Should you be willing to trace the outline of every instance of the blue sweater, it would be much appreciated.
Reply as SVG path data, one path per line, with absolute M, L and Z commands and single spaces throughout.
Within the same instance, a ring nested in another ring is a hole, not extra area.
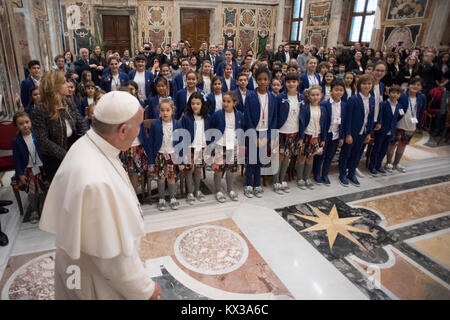
M 305 131 L 309 124 L 311 115 L 310 106 L 308 102 L 302 109 L 300 113 L 300 122 L 299 139 L 304 139 L 305 135 Z M 328 117 L 326 109 L 323 105 L 320 105 L 320 109 L 321 113 L 320 119 L 321 141 L 325 141 L 326 143 L 327 134 L 329 127 L 327 127 L 327 119 Z
M 150 138 L 148 144 L 148 155 L 149 165 L 153 165 L 156 157 L 162 145 L 163 139 L 163 126 L 161 117 L 153 122 L 150 128 L 150 134 L 149 132 Z M 172 120 L 173 128 L 173 132 L 178 129 L 182 129 L 180 122 L 174 119 Z M 174 148 L 177 144 L 182 142 L 182 138 L 173 141 Z M 183 155 L 181 150 L 179 155 L 182 159 Z
M 13 140 L 12 146 L 13 152 L 13 158 L 15 170 L 15 177 L 17 178 L 22 175 L 24 175 L 24 172 L 28 165 L 29 159 L 30 154 L 27 146 L 21 134 L 18 134 Z M 33 140 L 38 156 L 42 161 L 42 156 L 33 134 L 32 135 Z M 35 155 L 32 155 L 32 158 L 35 159 Z
M 281 93 L 276 97 L 277 105 L 277 129 L 280 129 L 284 125 L 287 120 L 289 115 L 290 107 L 287 93 Z M 301 111 L 304 106 L 305 100 L 305 98 L 302 94 L 298 93 L 297 96 L 300 105 L 300 109 Z
M 341 114 L 340 119 L 341 117 L 341 123 L 339 126 L 339 139 L 343 139 L 345 138 L 344 129 L 344 124 L 346 120 L 346 115 L 347 107 L 346 103 L 341 100 Z M 321 106 L 324 106 L 327 112 L 327 134 L 331 125 L 332 117 L 332 105 L 329 99 L 321 102 Z
M 345 123 L 344 124 L 344 135 L 359 135 L 364 123 L 364 119 L 365 113 L 364 104 L 360 94 L 356 94 L 348 99 L 347 106 Z M 375 102 L 374 97 L 370 96 L 369 99 L 369 113 L 365 130 L 364 129 L 363 134 L 370 134 L 373 129 L 374 108 Z

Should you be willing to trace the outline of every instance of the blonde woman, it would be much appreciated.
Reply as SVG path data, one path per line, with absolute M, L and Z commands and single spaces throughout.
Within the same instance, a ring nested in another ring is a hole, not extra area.
M 74 142 L 85 133 L 86 128 L 82 118 L 72 100 L 65 97 L 68 95 L 68 88 L 65 76 L 63 71 L 51 70 L 44 75 L 39 88 L 41 99 L 40 103 L 36 105 L 32 112 L 31 116 L 35 135 L 37 142 L 41 149 L 43 166 L 47 181 L 51 182 L 67 151 Z

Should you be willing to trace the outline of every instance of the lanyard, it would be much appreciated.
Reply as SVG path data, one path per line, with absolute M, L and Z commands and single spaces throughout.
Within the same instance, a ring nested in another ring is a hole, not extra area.
M 143 212 L 140 204 L 136 194 L 132 185 L 128 177 L 125 179 L 124 177 L 117 168 L 111 160 L 106 155 L 103 151 L 94 141 L 89 135 L 90 134 L 86 134 L 89 139 L 97 148 L 100 152 L 108 161 L 114 169 L 115 171 L 120 177 L 128 186 L 130 188 L 130 192 L 134 195 L 138 209 L 143 220 Z
M 258 95 L 258 99 L 260 103 L 262 115 L 262 121 L 264 126 L 265 122 L 265 113 L 268 106 L 268 94 L 266 94 L 267 98 L 267 104 L 263 104 L 261 98 L 259 94 L 256 95 Z M 265 101 L 263 102 L 266 102 L 266 100 L 264 99 Z
M 33 143 L 34 145 L 34 160 L 30 152 L 29 151 L 29 155 L 31 159 L 33 166 L 34 167 L 36 166 L 37 162 L 37 156 L 38 158 L 37 151 L 36 142 L 34 137 L 31 133 Z
M 417 96 L 416 98 L 416 102 L 414 106 L 413 107 L 412 102 L 409 96 L 408 97 L 408 102 L 409 106 L 411 109 L 412 117 L 414 118 L 416 117 L 417 105 Z

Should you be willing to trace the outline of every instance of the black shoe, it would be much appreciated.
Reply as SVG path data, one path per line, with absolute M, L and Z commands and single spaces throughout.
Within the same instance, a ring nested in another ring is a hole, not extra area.
M 0 246 L 4 246 L 8 245 L 9 241 L 7 235 L 0 231 Z
M 9 200 L 0 200 L 0 206 L 4 206 L 11 205 L 13 202 Z
M 0 214 L 5 214 L 9 212 L 9 210 L 0 206 Z

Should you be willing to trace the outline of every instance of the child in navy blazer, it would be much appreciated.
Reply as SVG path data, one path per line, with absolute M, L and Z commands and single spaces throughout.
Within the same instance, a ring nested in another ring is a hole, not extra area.
M 40 103 L 40 94 L 39 87 L 35 87 L 32 89 L 31 90 L 30 94 L 31 98 L 30 103 L 26 106 L 24 106 L 24 110 L 27 114 L 31 115 L 32 110 L 33 110 L 35 105 L 39 103 Z
M 149 135 L 150 137 L 148 151 L 149 149 L 149 171 L 155 175 L 158 181 L 158 185 L 159 201 L 157 206 L 160 211 L 166 210 L 167 206 L 164 198 L 165 192 L 165 181 L 167 181 L 170 199 L 170 208 L 174 210 L 178 209 L 179 203 L 175 197 L 176 189 L 175 180 L 178 169 L 184 170 L 183 159 L 183 154 L 176 154 L 174 149 L 177 144 L 181 142 L 181 138 L 177 140 L 174 139 L 174 132 L 178 129 L 182 128 L 180 122 L 173 118 L 175 111 L 175 107 L 172 100 L 168 99 L 164 99 L 159 103 L 159 107 L 160 118 L 154 121 L 151 126 Z
M 212 80 L 212 88 L 213 92 L 211 92 L 208 96 L 209 113 L 211 116 L 217 111 L 222 109 L 222 100 L 223 102 L 222 95 L 222 90 L 223 82 L 221 77 L 217 76 L 214 76 Z
M 155 95 L 151 95 L 144 103 L 146 110 L 144 117 L 147 119 L 155 119 L 159 118 L 159 113 L 158 106 L 160 101 L 164 99 L 171 99 L 173 98 L 167 95 L 167 91 L 168 81 L 164 77 L 160 75 L 155 81 L 156 93 Z
M 315 155 L 322 155 L 326 142 L 328 128 L 327 127 L 327 112 L 325 107 L 319 104 L 322 98 L 322 87 L 318 85 L 315 85 L 304 91 L 308 102 L 300 113 L 300 119 L 299 144 L 300 148 L 299 155 L 296 166 L 297 176 L 297 186 L 305 191 L 306 188 L 315 189 L 310 179 L 310 175 L 312 170 L 314 158 Z
M 347 103 L 348 99 L 356 93 L 355 86 L 355 75 L 351 72 L 347 72 L 344 74 L 344 78 L 343 78 L 345 86 L 345 91 L 343 96 L 341 100 Z
M 136 69 L 131 70 L 128 75 L 130 80 L 134 80 L 138 85 L 139 89 L 138 90 L 138 94 L 139 100 L 144 101 L 150 97 L 152 85 L 154 81 L 154 74 L 149 71 L 145 69 L 145 66 L 147 61 L 145 55 L 140 54 L 135 57 L 135 61 Z M 136 74 L 138 76 L 136 79 Z
M 188 71 L 186 75 L 187 86 L 176 93 L 175 98 L 176 112 L 175 116 L 177 120 L 181 120 L 181 118 L 185 110 L 187 102 L 189 98 L 192 93 L 198 91 L 204 94 L 201 90 L 196 87 L 198 79 L 197 73 L 193 71 Z
M 315 71 L 317 67 L 318 63 L 318 59 L 316 57 L 312 56 L 307 60 L 306 65 L 306 70 L 301 76 L 299 90 L 302 94 L 304 90 L 308 88 L 316 85 L 321 86 L 320 74 L 316 72 Z
M 254 75 L 259 87 L 254 94 L 246 98 L 245 107 L 245 118 L 246 130 L 252 130 L 256 131 L 256 141 L 248 141 L 247 154 L 247 161 L 245 173 L 246 177 L 244 192 L 245 195 L 250 198 L 254 196 L 258 197 L 262 197 L 263 189 L 260 185 L 262 163 L 261 162 L 260 153 L 265 154 L 258 149 L 264 148 L 267 150 L 266 155 L 270 158 L 271 148 L 271 136 L 272 130 L 275 130 L 277 126 L 276 98 L 268 91 L 268 87 L 270 79 L 270 71 L 265 67 L 262 66 L 257 68 Z M 250 143 L 256 143 L 256 163 L 252 163 L 255 159 L 254 155 L 248 153 L 254 150 L 253 145 L 250 149 Z
M 395 138 L 388 147 L 386 170 L 390 172 L 395 169 L 401 172 L 406 172 L 406 168 L 400 164 L 400 161 L 406 148 L 413 136 L 417 126 L 421 124 L 423 113 L 426 107 L 427 103 L 425 95 L 421 93 L 423 87 L 421 78 L 416 77 L 411 79 L 408 84 L 408 90 L 400 96 L 399 101 L 403 108 L 404 115 L 397 124 L 397 128 Z M 395 159 L 392 164 L 392 159 L 395 151 Z
M 85 93 L 85 97 L 82 99 L 80 111 L 81 116 L 82 116 L 84 120 L 86 116 L 86 110 L 89 106 L 90 105 L 94 103 L 94 96 L 96 91 L 96 87 L 94 82 L 90 81 L 85 84 L 84 89 Z
M 236 90 L 237 86 L 236 81 L 231 75 L 232 75 L 232 68 L 231 64 L 226 64 L 224 70 L 224 75 L 222 78 L 223 85 L 222 88 L 222 92 L 232 91 Z M 237 75 L 234 76 L 237 77 Z
M 181 121 L 182 127 L 189 132 L 190 140 L 190 153 L 191 158 L 185 161 L 187 163 L 184 171 L 186 179 L 187 193 L 186 202 L 192 206 L 197 198 L 198 201 L 204 201 L 205 197 L 200 188 L 202 169 L 205 165 L 204 156 L 204 151 L 206 147 L 206 136 L 205 132 L 209 129 L 210 119 L 208 112 L 208 102 L 200 92 L 194 92 L 190 97 L 186 107 L 186 109 Z
M 248 78 L 245 74 L 241 73 L 238 77 L 237 81 L 238 87 L 235 91 L 236 93 L 238 98 L 238 102 L 236 108 L 243 113 L 244 113 L 245 109 L 244 109 L 246 98 L 250 95 L 254 93 L 254 91 L 252 90 L 247 89 L 248 82 Z
M 28 68 L 30 76 L 22 81 L 20 88 L 20 95 L 23 107 L 25 107 L 29 105 L 31 101 L 31 90 L 36 87 L 40 85 L 41 75 L 41 71 L 40 62 L 36 60 L 31 60 L 28 64 Z
M 244 128 L 244 116 L 240 111 L 236 110 L 237 98 L 234 92 L 227 92 L 223 94 L 223 108 L 215 112 L 211 119 L 210 128 L 216 129 L 220 131 L 221 135 L 219 139 L 212 139 L 211 143 L 214 143 L 214 160 L 212 164 L 214 172 L 214 183 L 216 195 L 216 200 L 221 203 L 225 202 L 226 198 L 221 189 L 222 176 L 226 173 L 226 177 L 227 191 L 228 195 L 232 201 L 238 201 L 238 196 L 234 189 L 234 177 L 238 167 L 237 157 L 239 148 L 237 139 L 236 130 Z
M 339 161 L 339 180 L 342 185 L 346 187 L 349 185 L 349 181 L 356 186 L 361 186 L 356 177 L 356 169 L 359 164 L 361 156 L 360 152 L 363 145 L 368 143 L 370 139 L 370 134 L 373 128 L 373 116 L 375 103 L 374 98 L 370 95 L 373 85 L 373 77 L 370 75 L 362 75 L 358 81 L 357 86 L 358 94 L 350 97 L 347 103 L 346 119 L 344 124 L 345 142 L 341 150 Z
M 299 149 L 298 143 L 300 123 L 300 112 L 304 106 L 305 100 L 304 96 L 298 92 L 299 79 L 297 73 L 292 73 L 287 73 L 285 78 L 286 88 L 286 92 L 280 94 L 277 98 L 277 127 L 279 130 L 279 170 L 273 175 L 273 189 L 275 193 L 280 194 L 289 193 L 290 189 L 286 181 L 284 181 L 289 165 L 291 159 L 295 159 L 298 155 Z
M 331 97 L 331 84 L 335 78 L 334 77 L 334 73 L 331 71 L 326 71 L 323 77 L 322 86 L 323 97 L 323 101 L 328 101 Z
M 387 150 L 389 143 L 395 135 L 398 120 L 403 117 L 404 113 L 401 104 L 397 103 L 402 91 L 401 87 L 397 85 L 392 85 L 389 91 L 389 99 L 381 103 L 376 125 L 374 131 L 375 139 L 373 148 L 370 157 L 369 171 L 372 176 L 376 176 L 380 173 L 386 176 L 386 172 L 382 167 L 382 161 L 387 152 Z
M 318 183 L 323 183 L 327 186 L 331 185 L 328 174 L 332 159 L 336 153 L 338 147 L 342 147 L 344 140 L 344 124 L 346 120 L 346 103 L 341 100 L 345 90 L 345 86 L 343 80 L 335 80 L 331 83 L 330 98 L 321 102 L 321 106 L 325 107 L 327 115 L 327 124 L 326 126 L 328 129 L 326 133 L 327 136 L 324 151 L 322 156 L 317 156 L 314 160 L 313 170 L 314 180 Z
M 38 223 L 45 197 L 45 188 L 43 184 L 43 180 L 41 175 L 42 167 L 41 155 L 40 150 L 32 133 L 32 126 L 30 118 L 27 113 L 18 111 L 13 118 L 13 122 L 19 132 L 13 140 L 13 155 L 15 171 L 15 175 L 12 180 L 12 187 L 16 190 L 21 190 L 27 192 L 30 205 L 27 211 L 30 215 L 29 219 L 31 223 Z

